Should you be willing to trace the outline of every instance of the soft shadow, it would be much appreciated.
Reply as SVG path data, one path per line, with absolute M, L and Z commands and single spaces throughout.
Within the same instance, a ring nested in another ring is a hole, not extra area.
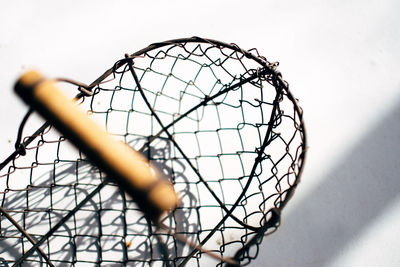
M 380 216 L 385 209 L 400 193 L 400 182 L 398 170 L 400 166 L 400 102 L 393 111 L 383 119 L 375 128 L 355 145 L 354 149 L 343 158 L 324 181 L 303 200 L 297 206 L 298 208 L 288 213 L 283 212 L 281 228 L 274 234 L 265 238 L 260 249 L 260 255 L 250 266 L 325 266 L 341 252 L 353 239 L 358 238 L 361 233 L 376 217 Z M 302 178 L 303 183 L 307 183 L 307 177 Z

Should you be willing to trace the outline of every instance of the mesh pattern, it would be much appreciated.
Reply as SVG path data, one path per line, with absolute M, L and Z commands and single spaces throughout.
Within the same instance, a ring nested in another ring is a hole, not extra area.
M 277 64 L 270 63 L 255 50 L 245 51 L 234 45 L 195 37 L 154 44 L 119 61 L 88 87 L 94 95 L 82 98 L 81 107 L 112 135 L 141 152 L 171 180 L 181 200 L 179 207 L 163 217 L 163 224 L 192 243 L 202 245 L 208 250 L 225 257 L 230 255 L 244 266 L 258 255 L 258 246 L 264 236 L 274 231 L 279 225 L 281 209 L 285 206 L 299 181 L 306 147 L 302 113 L 276 68 Z M 38 263 L 71 266 L 80 265 L 177 266 L 187 264 L 191 266 L 220 266 L 224 263 L 178 241 L 176 237 L 158 229 L 148 221 L 130 198 L 94 166 L 62 136 L 46 124 L 32 136 L 25 137 L 24 142 L 11 157 L 11 162 L 4 164 L 0 179 L 0 192 L 2 211 L 0 223 L 0 263 L 14 263 L 36 243 L 41 244 L 22 263 L 29 264 Z

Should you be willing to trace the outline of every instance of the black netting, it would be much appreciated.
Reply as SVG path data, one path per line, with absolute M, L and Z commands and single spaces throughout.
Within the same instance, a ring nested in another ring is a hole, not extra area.
M 179 207 L 163 217 L 162 224 L 178 235 L 172 235 L 149 222 L 131 199 L 110 181 L 61 135 L 46 124 L 33 135 L 24 137 L 22 143 L 3 165 L 0 180 L 1 211 L 0 230 L 0 262 L 11 265 L 22 259 L 23 265 L 91 266 L 95 264 L 139 266 L 198 266 L 223 265 L 223 262 L 179 241 L 179 237 L 224 257 L 233 257 L 244 266 L 258 255 L 258 247 L 264 236 L 274 231 L 280 223 L 280 212 L 291 196 L 299 180 L 305 154 L 305 135 L 301 111 L 273 63 L 258 55 L 256 50 L 245 51 L 234 45 L 195 37 L 154 44 L 119 61 L 86 89 L 92 92 L 92 96 L 85 95 L 85 90 L 77 96 L 82 99 L 81 106 L 112 135 L 141 152 L 172 181 L 181 200 Z M 23 132 L 28 132 L 29 119 Z M 31 249 L 34 243 L 39 248 Z

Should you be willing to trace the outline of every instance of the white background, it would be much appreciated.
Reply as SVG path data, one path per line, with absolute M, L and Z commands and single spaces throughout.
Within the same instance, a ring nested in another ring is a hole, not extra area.
M 0 162 L 12 152 L 18 126 L 28 108 L 12 93 L 13 83 L 24 70 L 36 67 L 50 77 L 66 77 L 90 83 L 126 53 L 131 53 L 154 42 L 183 37 L 198 36 L 236 43 L 245 50 L 255 47 L 270 61 L 279 61 L 281 71 L 304 110 L 308 131 L 309 151 L 304 174 L 296 195 L 283 214 L 282 225 L 278 232 L 265 239 L 260 249 L 260 255 L 251 266 L 400 266 L 400 177 L 399 173 L 400 159 L 400 2 L 395 0 L 291 1 L 110 1 L 8 1 L 0 0 Z

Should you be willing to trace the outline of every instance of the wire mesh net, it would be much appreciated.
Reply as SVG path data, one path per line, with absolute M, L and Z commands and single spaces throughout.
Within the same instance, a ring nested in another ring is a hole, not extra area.
M 278 64 L 269 62 L 254 49 L 246 51 L 235 45 L 195 37 L 154 44 L 120 60 L 94 82 L 79 94 L 80 106 L 109 133 L 142 153 L 171 180 L 180 199 L 180 204 L 175 210 L 163 216 L 162 223 L 188 241 L 221 256 L 232 257 L 243 266 L 258 255 L 258 248 L 264 236 L 276 230 L 280 221 L 280 212 L 290 198 L 300 178 L 306 147 L 302 112 L 276 68 Z M 0 262 L 5 264 L 73 266 L 112 265 L 141 266 L 222 266 L 224 262 L 209 256 L 203 251 L 179 241 L 176 236 L 160 230 L 147 219 L 127 194 L 87 160 L 85 156 L 47 123 L 36 131 L 36 118 L 30 118 L 21 128 L 24 132 L 35 133 L 24 137 L 14 153 L 2 165 L 0 181 L 1 213 L 0 226 Z

